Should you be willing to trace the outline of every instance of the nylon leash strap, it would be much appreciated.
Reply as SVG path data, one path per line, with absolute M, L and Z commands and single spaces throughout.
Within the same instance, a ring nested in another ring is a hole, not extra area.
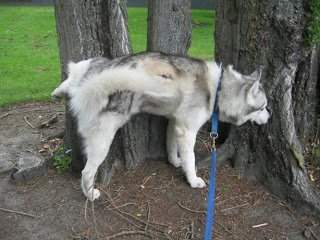
M 216 164 L 217 160 L 216 149 L 216 142 L 215 142 L 218 137 L 218 121 L 219 117 L 218 100 L 218 92 L 220 91 L 221 85 L 221 81 L 223 73 L 223 70 L 221 70 L 221 77 L 220 77 L 216 94 L 215 104 L 211 119 L 211 128 L 210 137 L 212 142 L 211 143 L 211 160 L 209 176 L 209 183 L 207 201 L 207 209 L 206 222 L 205 229 L 204 240 L 212 240 L 212 233 L 214 229 L 215 217 L 215 203 L 216 181 Z

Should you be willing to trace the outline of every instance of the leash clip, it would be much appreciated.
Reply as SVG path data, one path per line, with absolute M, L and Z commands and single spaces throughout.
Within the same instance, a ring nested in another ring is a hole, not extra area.
M 218 133 L 214 132 L 210 132 L 211 146 L 211 152 L 217 151 L 216 150 L 216 140 L 218 137 Z

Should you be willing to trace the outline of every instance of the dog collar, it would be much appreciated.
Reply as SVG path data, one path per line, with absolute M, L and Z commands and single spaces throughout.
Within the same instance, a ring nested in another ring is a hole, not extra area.
M 221 83 L 223 78 L 224 70 L 222 66 L 221 68 L 221 72 L 220 77 L 218 81 L 218 85 L 216 91 L 215 102 L 213 110 L 213 112 L 218 112 L 219 110 L 218 103 L 219 97 L 219 93 L 221 89 Z
M 221 83 L 223 76 L 223 69 L 221 66 L 221 74 L 219 79 L 218 84 L 216 91 L 215 101 L 213 109 L 213 111 L 211 119 L 211 129 L 210 136 L 213 141 L 212 142 L 212 150 L 215 150 L 215 140 L 218 136 L 218 129 L 219 111 L 218 102 L 219 98 L 218 96 L 221 89 Z

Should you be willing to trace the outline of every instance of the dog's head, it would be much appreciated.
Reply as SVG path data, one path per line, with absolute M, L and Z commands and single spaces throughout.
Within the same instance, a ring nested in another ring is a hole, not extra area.
M 260 82 L 261 74 L 261 68 L 250 75 L 243 75 L 234 70 L 232 66 L 228 66 L 224 71 L 221 82 L 221 89 L 219 93 L 219 111 L 221 121 L 231 123 L 239 126 L 248 121 L 254 122 L 257 124 L 266 124 L 271 115 L 267 109 L 267 98 Z

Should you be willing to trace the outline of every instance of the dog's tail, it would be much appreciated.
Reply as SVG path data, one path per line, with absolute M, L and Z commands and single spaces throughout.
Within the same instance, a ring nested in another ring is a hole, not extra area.
M 52 97 L 55 98 L 60 98 L 68 94 L 68 92 L 70 84 L 70 80 L 68 79 L 67 79 L 61 83 L 51 94 Z
M 72 96 L 71 101 L 71 108 L 75 114 L 82 112 L 96 111 L 98 112 L 107 105 L 108 101 L 110 95 L 116 92 L 129 91 L 148 96 L 153 99 L 170 99 L 175 98 L 177 89 L 175 85 L 177 84 L 172 79 L 168 79 L 161 76 L 151 75 L 143 69 L 132 69 L 129 67 L 123 66 L 125 67 L 117 67 L 106 70 L 88 81 L 85 82 L 78 87 L 76 91 Z
M 68 78 L 64 81 L 52 92 L 51 96 L 55 98 L 58 98 L 71 94 L 72 90 L 78 86 L 80 81 L 84 76 L 88 69 L 91 60 L 89 59 L 90 60 L 81 61 L 77 63 L 71 62 L 69 62 L 68 67 Z

